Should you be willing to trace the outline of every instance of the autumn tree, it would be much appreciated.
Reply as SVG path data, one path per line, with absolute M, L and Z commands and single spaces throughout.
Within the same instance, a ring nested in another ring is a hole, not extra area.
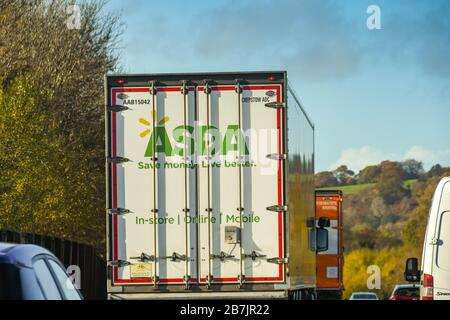
M 379 166 L 375 165 L 371 165 L 366 167 L 359 172 L 358 177 L 358 183 L 363 184 L 376 182 L 380 173 L 380 169 Z
M 344 260 L 343 280 L 345 289 L 344 294 L 344 298 L 348 298 L 352 292 L 361 291 L 368 291 L 367 282 L 371 269 L 368 269 L 369 266 L 375 266 L 379 267 L 381 279 L 381 289 L 371 289 L 377 294 L 380 299 L 388 299 L 395 285 L 404 281 L 403 276 L 405 259 L 409 257 L 414 256 L 414 252 L 409 248 L 401 247 L 379 250 L 359 249 L 346 254 Z
M 406 195 L 406 191 L 403 187 L 403 182 L 405 178 L 404 172 L 401 166 L 398 162 L 387 161 L 383 161 L 380 165 L 381 171 L 376 187 L 380 195 L 383 199 L 386 204 L 391 204 L 400 199 Z
M 441 165 L 439 164 L 435 164 L 427 173 L 429 177 L 433 177 L 440 176 L 442 175 L 444 171 Z
M 346 236 L 346 241 L 349 245 L 348 248 L 351 249 L 363 248 L 374 249 L 376 248 L 378 235 L 374 226 L 367 223 L 360 223 L 362 224 L 357 224 L 350 228 L 351 232 Z
M 337 169 L 333 171 L 334 176 L 335 176 L 340 186 L 341 185 L 350 185 L 355 183 L 354 174 L 355 173 L 351 170 L 345 165 L 340 165 Z
M 332 172 L 328 171 L 322 171 L 324 172 L 320 172 L 315 175 L 315 184 L 316 188 L 320 188 L 337 186 L 338 185 L 338 181 Z
M 425 172 L 423 168 L 423 163 L 414 159 L 409 159 L 400 163 L 401 166 L 405 174 L 405 178 L 408 179 L 415 179 L 417 178 Z
M 412 212 L 404 229 L 403 230 L 403 238 L 406 243 L 412 246 L 421 246 L 423 242 L 426 227 L 428 220 L 428 216 L 431 205 L 432 198 L 436 187 L 441 177 L 433 177 L 427 181 L 427 185 L 425 189 L 419 199 L 419 204 L 417 208 Z

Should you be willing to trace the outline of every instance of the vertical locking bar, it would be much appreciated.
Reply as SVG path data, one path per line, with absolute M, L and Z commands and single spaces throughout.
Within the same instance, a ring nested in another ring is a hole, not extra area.
M 240 252 L 239 256 L 240 264 L 240 273 L 238 277 L 239 283 L 239 287 L 242 287 L 245 277 L 243 273 L 243 228 L 242 215 L 244 210 L 242 200 L 242 155 L 241 151 L 242 143 L 241 139 L 242 135 L 240 134 L 237 140 L 238 158 L 239 163 L 238 164 L 238 190 L 239 194 L 238 197 L 239 201 L 239 205 L 238 209 L 240 218 L 239 227 L 241 235 L 239 243 Z M 240 80 L 236 80 L 236 85 L 235 90 L 237 94 L 238 102 L 238 130 L 241 131 L 242 129 L 242 115 L 241 117 L 242 109 L 241 99 L 242 91 L 242 87 L 239 81 Z
M 106 140 L 105 141 L 105 170 L 106 184 L 105 188 L 106 192 L 106 209 L 111 208 L 112 206 L 112 195 L 110 191 L 111 184 L 110 180 L 112 176 L 112 170 L 109 163 L 107 162 L 108 157 L 112 156 L 111 147 L 112 138 L 111 133 L 110 126 L 112 122 L 112 115 L 109 114 L 106 107 L 104 112 Z M 111 226 L 113 225 L 114 217 L 106 213 L 106 238 L 107 260 L 113 260 L 117 257 L 114 257 L 112 249 L 114 244 L 112 243 L 114 237 L 111 234 L 112 230 Z M 109 97 L 109 92 L 108 79 L 106 75 L 104 81 L 105 82 L 104 89 L 105 101 L 105 105 L 108 105 L 108 99 L 111 99 L 113 97 Z M 110 267 L 107 267 L 107 273 L 109 270 L 112 279 L 111 284 L 113 283 L 114 279 L 114 268 Z M 0 242 L 3 240 L 0 233 Z
M 211 214 L 212 210 L 211 205 L 211 180 L 210 155 L 211 147 L 208 143 L 207 156 L 207 201 L 208 223 L 208 271 L 207 282 L 208 287 L 211 287 L 212 277 L 211 254 L 212 254 L 211 231 Z M 207 127 L 209 131 L 211 122 L 210 116 L 211 118 L 210 111 L 210 99 L 211 89 L 207 81 L 205 81 L 204 86 L 204 92 L 206 95 Z
M 187 290 L 189 287 L 190 276 L 189 273 L 189 256 L 190 258 L 189 249 L 189 231 L 188 216 L 189 212 L 188 203 L 188 166 L 187 159 L 188 161 L 187 148 L 187 140 L 185 136 L 184 141 L 184 154 L 185 163 L 184 170 L 184 205 L 185 229 L 185 258 L 186 256 L 185 265 L 185 286 Z M 187 86 L 187 81 L 183 79 L 182 84 L 181 92 L 183 95 L 183 102 L 184 124 L 185 135 L 186 134 L 187 126 L 187 109 L 188 105 L 187 100 L 189 97 L 189 90 Z
M 196 228 L 195 230 L 196 234 L 195 236 L 196 240 L 195 257 L 196 261 L 195 266 L 195 273 L 197 284 L 200 284 L 201 278 L 200 272 L 201 266 L 201 240 L 200 236 L 201 232 L 201 226 L 200 222 L 195 224 Z M 191 191 L 195 193 L 195 215 L 198 219 L 200 214 L 199 201 L 199 193 L 200 189 L 199 182 L 200 180 L 199 165 L 198 165 L 194 166 L 194 171 L 195 187 L 193 191 Z M 198 127 L 197 122 L 199 118 L 199 108 L 198 95 L 197 88 L 194 87 L 194 104 L 193 119 L 196 127 L 193 131 L 194 136 L 195 135 L 199 134 L 196 132 Z M 192 153 L 195 163 L 199 164 L 199 155 L 198 148 L 193 148 Z
M 157 183 L 157 172 L 156 167 L 157 163 L 156 140 L 156 136 L 155 132 L 156 126 L 156 108 L 157 90 L 155 86 L 155 81 L 151 81 L 150 92 L 152 96 L 152 128 L 154 136 L 153 141 L 153 153 L 152 157 L 153 167 L 152 172 L 153 170 L 153 217 L 154 221 L 157 221 L 158 210 L 157 209 L 157 195 L 156 191 Z M 153 225 L 153 236 L 154 244 L 153 249 L 155 258 L 154 263 L 154 270 L 153 283 L 154 287 L 158 287 L 157 262 L 157 225 L 155 222 Z

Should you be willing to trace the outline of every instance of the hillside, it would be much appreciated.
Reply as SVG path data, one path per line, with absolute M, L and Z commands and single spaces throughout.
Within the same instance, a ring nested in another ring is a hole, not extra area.
M 323 188 L 319 188 L 316 190 L 341 190 L 345 195 L 352 194 L 356 194 L 365 189 L 369 187 L 372 187 L 376 184 L 372 183 L 368 183 L 370 184 L 357 184 L 353 185 L 337 186 L 327 187 Z
M 317 190 L 340 190 L 345 194 L 356 194 L 367 188 L 376 186 L 376 183 L 367 183 L 365 184 L 358 184 L 350 185 L 338 186 L 334 186 L 322 188 L 317 188 Z M 403 182 L 403 187 L 408 188 L 412 187 L 418 180 L 419 179 L 409 179 L 404 181 Z

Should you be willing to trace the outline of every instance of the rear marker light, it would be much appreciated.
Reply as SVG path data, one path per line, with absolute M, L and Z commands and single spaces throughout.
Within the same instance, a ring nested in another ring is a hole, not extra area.
M 424 274 L 423 280 L 422 284 L 423 288 L 422 300 L 433 300 L 434 298 L 434 281 L 433 276 L 428 274 Z
M 273 75 L 270 75 L 267 79 L 270 81 L 275 81 L 276 79 L 277 78 Z
M 122 85 L 126 82 L 125 81 L 124 79 L 118 79 L 117 82 L 117 84 Z

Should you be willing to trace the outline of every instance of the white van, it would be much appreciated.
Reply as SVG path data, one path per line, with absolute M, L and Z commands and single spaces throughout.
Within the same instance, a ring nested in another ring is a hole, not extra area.
M 430 210 L 428 223 L 424 242 L 421 267 L 418 271 L 418 260 L 415 258 L 409 258 L 406 263 L 405 276 L 406 280 L 412 282 L 420 280 L 421 287 L 420 294 L 422 300 L 450 300 L 450 177 L 446 177 L 441 180 L 438 185 L 434 194 Z

